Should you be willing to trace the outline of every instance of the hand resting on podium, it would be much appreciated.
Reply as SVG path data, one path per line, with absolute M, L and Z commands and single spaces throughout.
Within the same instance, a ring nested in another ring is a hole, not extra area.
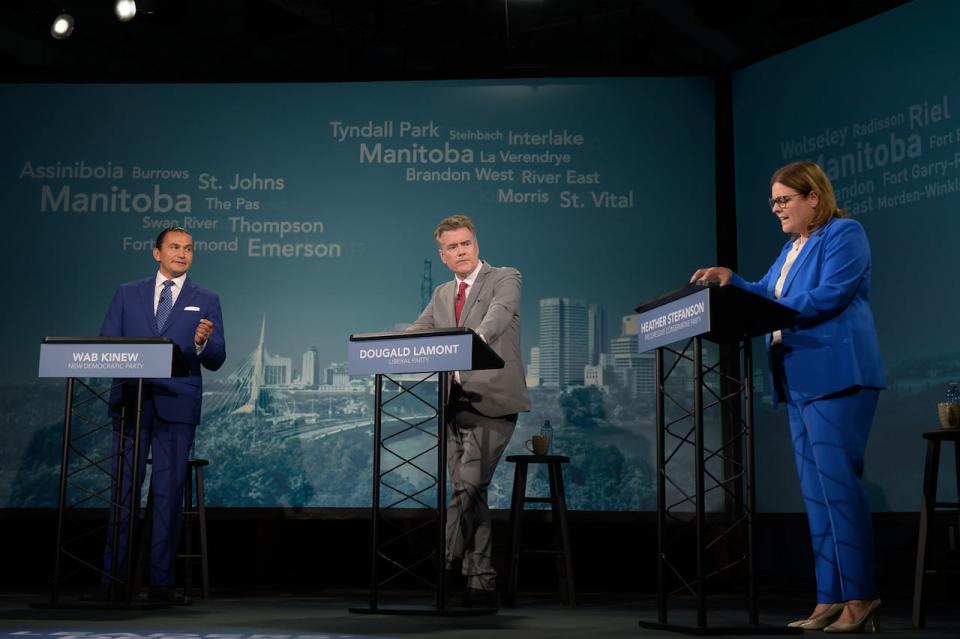
M 713 283 L 720 286 L 726 286 L 730 281 L 733 275 L 733 271 L 727 267 L 716 267 L 701 268 L 695 271 L 690 280 L 690 283 L 696 283 L 704 285 L 709 285 Z

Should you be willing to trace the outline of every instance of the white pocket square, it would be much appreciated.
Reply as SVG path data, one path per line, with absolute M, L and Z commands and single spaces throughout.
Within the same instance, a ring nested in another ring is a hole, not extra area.
M 196 306 L 188 306 L 183 309 L 186 311 L 200 312 L 200 308 Z

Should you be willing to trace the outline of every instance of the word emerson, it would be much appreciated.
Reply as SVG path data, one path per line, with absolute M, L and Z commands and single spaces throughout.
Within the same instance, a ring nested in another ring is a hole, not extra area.
M 365 359 L 395 358 L 406 357 L 418 357 L 434 355 L 456 355 L 458 352 L 459 344 L 440 344 L 436 345 L 428 345 L 412 347 L 377 348 L 359 349 L 359 359 Z
M 642 323 L 640 327 L 642 333 L 646 334 L 651 331 L 697 315 L 705 313 L 705 303 L 701 301 L 651 319 Z
M 78 363 L 87 362 L 120 363 L 134 363 L 139 361 L 141 353 L 137 352 L 105 352 L 101 353 L 95 352 L 74 352 L 72 355 L 73 361 Z

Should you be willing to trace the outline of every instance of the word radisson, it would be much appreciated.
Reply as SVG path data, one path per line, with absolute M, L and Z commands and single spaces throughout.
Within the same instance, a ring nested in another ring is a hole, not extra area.
M 660 328 L 678 321 L 683 320 L 698 315 L 703 314 L 705 310 L 705 303 L 701 301 L 683 308 L 665 314 L 644 322 L 641 325 L 641 332 L 646 333 L 655 329 Z
M 458 353 L 459 344 L 439 344 L 437 345 L 428 345 L 412 347 L 374 348 L 364 349 L 360 349 L 359 354 L 360 359 L 370 359 L 391 358 L 415 356 L 442 355 L 454 355 Z

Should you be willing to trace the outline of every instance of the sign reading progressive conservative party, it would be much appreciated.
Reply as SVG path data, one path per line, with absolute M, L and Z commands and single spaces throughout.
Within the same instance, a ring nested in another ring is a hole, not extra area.
M 710 330 L 709 311 L 709 289 L 705 289 L 650 310 L 638 314 L 636 322 L 638 328 L 639 352 L 643 352 L 705 333 Z

